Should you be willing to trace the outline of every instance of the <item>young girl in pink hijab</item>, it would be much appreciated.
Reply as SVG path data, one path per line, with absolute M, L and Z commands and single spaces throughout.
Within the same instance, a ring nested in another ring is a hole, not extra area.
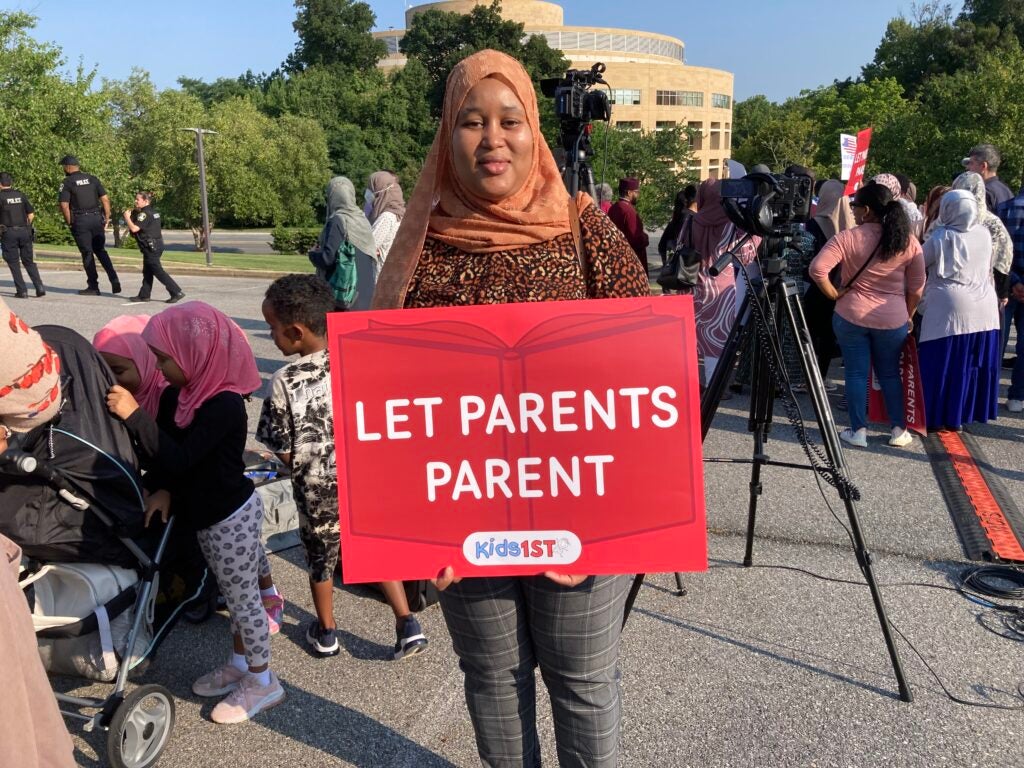
M 93 345 L 110 367 L 119 385 L 128 390 L 143 410 L 152 417 L 156 418 L 161 396 L 168 383 L 157 368 L 155 355 L 142 337 L 142 332 L 151 318 L 147 315 L 122 315 L 114 318 L 96 333 L 93 339 Z
M 263 506 L 251 480 L 244 475 L 243 453 L 248 430 L 244 399 L 261 385 L 253 353 L 242 330 L 222 312 L 203 302 L 187 302 L 152 316 L 141 335 L 155 356 L 157 367 L 170 385 L 162 397 L 155 421 L 124 386 L 114 385 L 107 397 L 109 410 L 122 419 L 134 437 L 147 472 L 144 479 L 147 488 L 146 523 L 158 509 L 165 521 L 172 499 L 177 519 L 194 528 L 201 548 L 225 598 L 231 618 L 234 644 L 232 656 L 224 665 L 199 678 L 193 685 L 194 694 L 207 697 L 226 696 L 212 710 L 211 719 L 218 723 L 239 723 L 283 701 L 285 691 L 269 668 L 271 633 L 278 631 L 284 601 L 277 592 L 261 542 Z

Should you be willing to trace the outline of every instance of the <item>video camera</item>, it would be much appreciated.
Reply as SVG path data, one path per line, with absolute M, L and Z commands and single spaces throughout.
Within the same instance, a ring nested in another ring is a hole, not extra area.
M 740 179 L 726 179 L 721 182 L 720 192 L 724 210 L 736 226 L 751 234 L 766 237 L 781 237 L 792 231 L 792 225 L 806 222 L 810 217 L 810 209 L 814 186 L 812 177 L 805 175 L 791 175 L 760 173 L 751 173 Z
M 542 93 L 554 99 L 555 112 L 559 122 L 559 142 L 564 152 L 565 162 L 562 170 L 563 180 L 569 193 L 573 195 L 582 190 L 596 198 L 596 191 L 592 172 L 587 162 L 594 154 L 591 143 L 592 121 L 597 120 L 608 122 L 611 116 L 611 106 L 606 90 L 590 90 L 597 84 L 608 85 L 602 76 L 606 68 L 603 63 L 597 62 L 588 70 L 569 70 L 564 77 L 541 80 Z
M 602 76 L 607 67 L 599 62 L 593 65 L 590 70 L 568 70 L 564 78 L 549 78 L 541 81 L 541 88 L 544 95 L 553 98 L 556 115 L 563 124 L 568 121 L 585 123 L 595 120 L 609 121 L 611 116 L 610 102 L 607 93 L 601 90 L 590 90 L 596 84 L 608 85 Z

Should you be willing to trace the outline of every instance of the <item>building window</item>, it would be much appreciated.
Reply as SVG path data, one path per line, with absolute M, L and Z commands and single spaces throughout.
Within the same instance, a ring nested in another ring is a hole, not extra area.
M 711 103 L 713 108 L 730 108 L 731 104 L 731 99 L 730 95 L 713 93 Z
M 687 124 L 688 129 L 690 129 L 690 137 L 689 142 L 691 150 L 698 151 L 703 148 L 703 123 L 692 121 Z
M 656 130 L 661 131 L 675 128 L 677 124 L 675 121 L 656 121 Z
M 641 130 L 641 121 L 617 121 L 615 125 L 619 130 L 626 130 L 637 131 Z
M 717 150 L 721 148 L 721 123 L 717 122 L 712 122 L 710 126 L 710 148 L 713 150 Z
M 666 91 L 658 90 L 656 93 L 656 104 L 664 106 L 703 106 L 703 92 L 687 91 Z
M 624 105 L 641 105 L 641 91 L 638 89 L 612 89 L 610 98 L 611 104 Z

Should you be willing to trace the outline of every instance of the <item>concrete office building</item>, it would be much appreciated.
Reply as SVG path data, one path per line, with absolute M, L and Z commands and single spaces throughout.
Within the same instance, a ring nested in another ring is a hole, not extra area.
M 620 29 L 565 25 L 562 6 L 541 0 L 502 0 L 502 17 L 525 24 L 526 34 L 544 36 L 552 48 L 560 49 L 575 69 L 588 69 L 597 61 L 607 64 L 605 78 L 612 88 L 613 112 L 611 122 L 619 127 L 652 130 L 665 127 L 688 126 L 701 133 L 693 142 L 695 159 L 692 168 L 702 179 L 723 177 L 731 146 L 733 77 L 731 72 L 685 64 L 685 47 L 682 40 L 662 34 Z M 405 19 L 407 27 L 415 15 L 428 10 L 467 13 L 476 5 L 488 5 L 491 0 L 450 0 L 420 5 L 407 9 Z M 379 65 L 386 68 L 404 65 L 405 59 L 398 49 L 404 30 L 387 30 L 373 33 L 387 44 L 389 54 Z

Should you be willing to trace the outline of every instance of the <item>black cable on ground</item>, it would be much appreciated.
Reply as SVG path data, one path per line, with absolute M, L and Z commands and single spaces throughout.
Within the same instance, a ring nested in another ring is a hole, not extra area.
M 998 604 L 987 600 L 975 598 L 973 590 L 985 589 L 988 596 L 1024 600 L 1024 569 L 1011 566 L 980 566 L 968 570 L 961 578 L 961 584 L 955 587 L 921 582 L 902 582 L 878 583 L 879 587 L 914 586 L 956 592 L 975 603 L 1001 612 L 1014 614 L 1003 618 L 1003 625 L 1016 636 L 996 632 L 989 627 L 985 628 L 1002 637 L 1024 643 L 1024 611 L 1021 607 Z M 974 701 L 962 698 L 951 692 L 937 673 L 911 641 L 895 624 L 892 620 L 888 619 L 889 626 L 899 635 L 932 676 L 943 692 L 952 701 L 961 705 L 1002 710 L 1024 710 L 1024 682 L 1018 685 L 1016 694 L 1000 691 L 1004 694 L 1021 700 L 1013 704 L 1000 704 L 988 701 Z M 772 564 L 738 565 L 710 566 L 721 568 L 757 568 L 793 571 L 823 581 L 856 586 L 867 586 L 866 582 L 825 576 L 799 567 Z M 1007 582 L 1022 585 L 1010 587 L 1002 586 Z

